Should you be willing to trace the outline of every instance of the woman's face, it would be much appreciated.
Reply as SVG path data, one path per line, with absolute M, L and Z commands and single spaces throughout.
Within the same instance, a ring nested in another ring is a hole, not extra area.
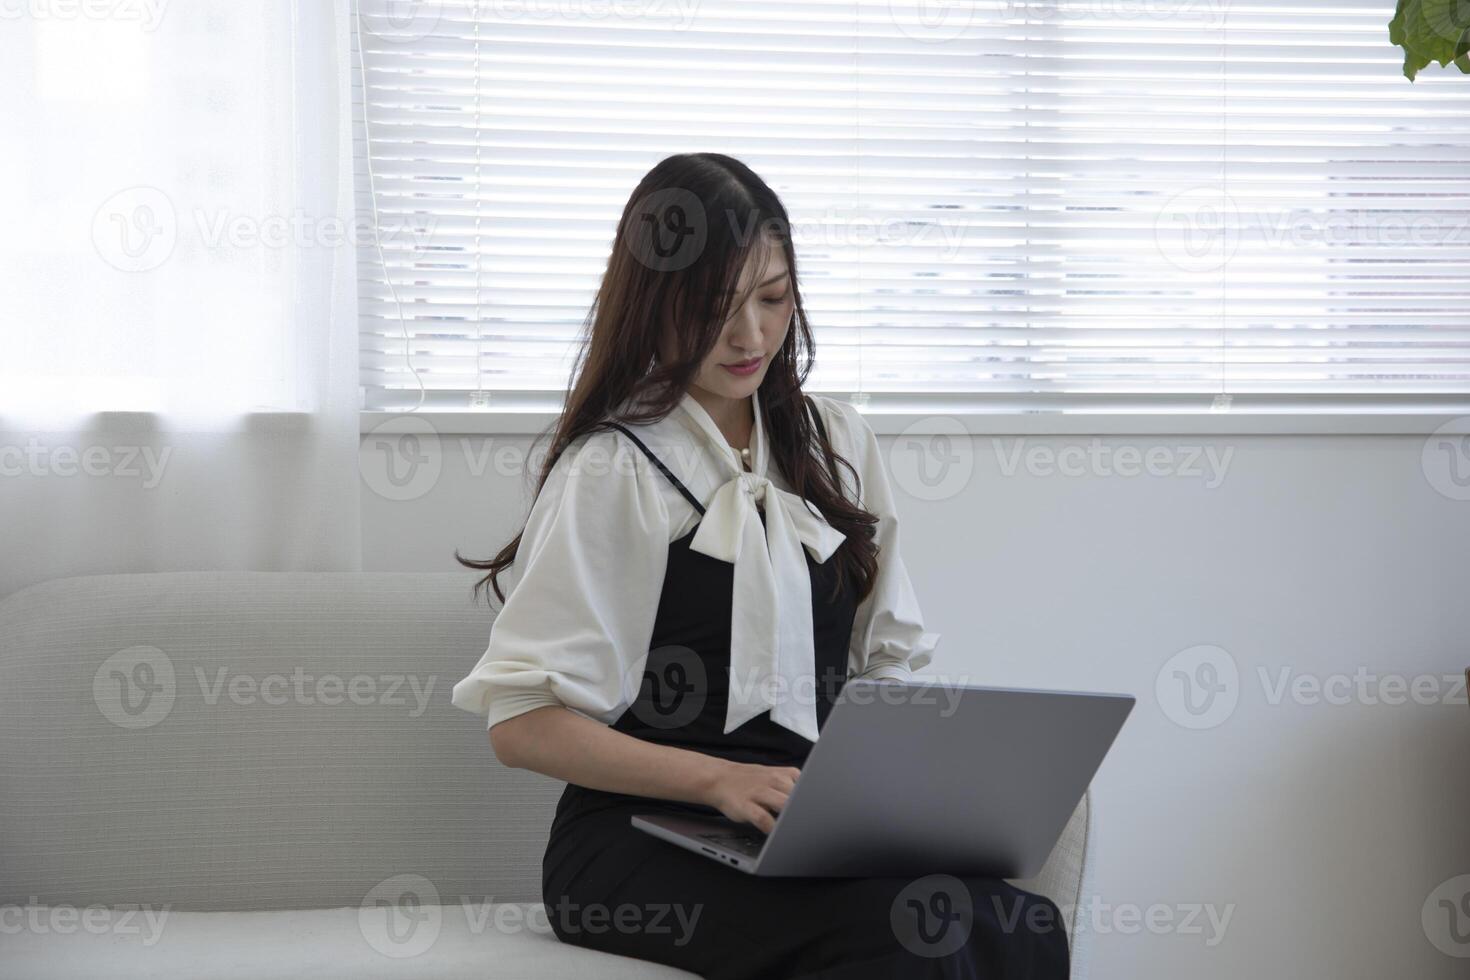
M 742 295 L 748 294 L 743 304 L 731 309 L 718 340 L 701 365 L 692 385 L 711 394 L 732 399 L 748 398 L 761 384 L 773 357 L 783 344 L 792 319 L 795 304 L 783 250 L 773 247 L 767 252 L 769 264 L 762 270 L 757 263 L 765 257 L 754 251 L 742 271 L 734 293 L 727 301 L 733 303 Z

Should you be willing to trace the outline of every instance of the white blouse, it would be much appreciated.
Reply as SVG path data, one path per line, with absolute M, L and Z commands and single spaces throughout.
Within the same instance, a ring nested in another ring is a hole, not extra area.
M 487 716 L 488 727 L 541 706 L 560 705 L 610 726 L 637 697 L 663 586 L 669 544 L 698 526 L 689 548 L 733 564 L 731 693 L 725 733 L 769 709 L 775 722 L 816 742 L 811 585 L 802 547 L 824 562 L 846 537 L 792 490 L 778 467 L 771 466 L 757 401 L 749 471 L 699 402 L 686 392 L 675 409 L 659 422 L 627 426 L 707 508 L 704 517 L 623 433 L 611 430 L 581 435 L 557 459 L 528 516 L 503 608 L 492 622 L 488 647 L 473 670 L 452 689 L 452 704 Z M 836 450 L 861 473 L 862 505 L 877 516 L 878 573 L 872 591 L 857 608 L 848 648 L 849 677 L 905 679 L 930 662 L 941 634 L 927 631 L 899 549 L 899 525 L 876 434 L 855 407 L 845 401 L 813 394 Z M 851 475 L 839 466 L 844 492 L 852 499 Z M 764 504 L 764 531 L 756 506 Z

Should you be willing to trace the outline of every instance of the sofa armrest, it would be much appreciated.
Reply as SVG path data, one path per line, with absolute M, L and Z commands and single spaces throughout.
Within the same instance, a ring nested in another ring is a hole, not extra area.
M 1084 793 L 1041 871 L 1031 878 L 1014 880 L 1016 887 L 1050 898 L 1060 909 L 1071 947 L 1071 977 L 1075 980 L 1086 978 L 1089 940 L 1084 913 L 1089 904 L 1092 887 L 1090 870 L 1094 827 L 1089 790 Z

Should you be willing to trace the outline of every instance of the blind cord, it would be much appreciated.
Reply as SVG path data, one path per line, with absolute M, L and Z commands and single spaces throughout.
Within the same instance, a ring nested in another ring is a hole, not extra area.
M 373 223 L 372 227 L 375 249 L 384 281 L 387 285 L 393 300 L 397 319 L 403 336 L 405 365 L 419 386 L 419 399 L 415 407 L 405 410 L 409 412 L 417 411 L 424 403 L 426 391 L 422 378 L 412 362 L 410 340 L 400 298 L 389 273 L 383 248 L 379 214 L 378 210 L 369 117 L 368 88 L 365 67 L 365 52 L 363 44 L 363 18 L 360 0 L 354 0 L 353 6 L 357 31 L 358 67 L 362 98 L 364 152 L 368 180 L 369 200 Z

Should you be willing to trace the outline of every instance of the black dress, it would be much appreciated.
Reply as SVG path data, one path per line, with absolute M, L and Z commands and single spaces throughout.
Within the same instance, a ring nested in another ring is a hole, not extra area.
M 762 878 L 726 867 L 631 827 L 631 814 L 656 811 L 722 817 L 714 807 L 600 791 L 569 783 L 559 801 L 543 863 L 543 899 L 552 929 L 562 942 L 675 966 L 712 980 L 799 978 L 830 980 L 922 977 L 1063 980 L 1069 973 L 1069 948 L 1058 910 L 1050 900 L 989 877 Z M 637 699 L 611 726 L 635 737 L 748 763 L 801 767 L 813 744 L 762 714 L 724 735 L 728 695 L 733 565 L 688 548 L 697 528 L 669 545 L 668 562 L 644 677 Z M 850 587 L 832 602 L 836 561 L 819 564 L 803 549 L 811 576 L 819 729 L 847 677 L 847 649 L 857 607 Z M 618 424 L 701 515 L 705 508 L 631 431 Z

